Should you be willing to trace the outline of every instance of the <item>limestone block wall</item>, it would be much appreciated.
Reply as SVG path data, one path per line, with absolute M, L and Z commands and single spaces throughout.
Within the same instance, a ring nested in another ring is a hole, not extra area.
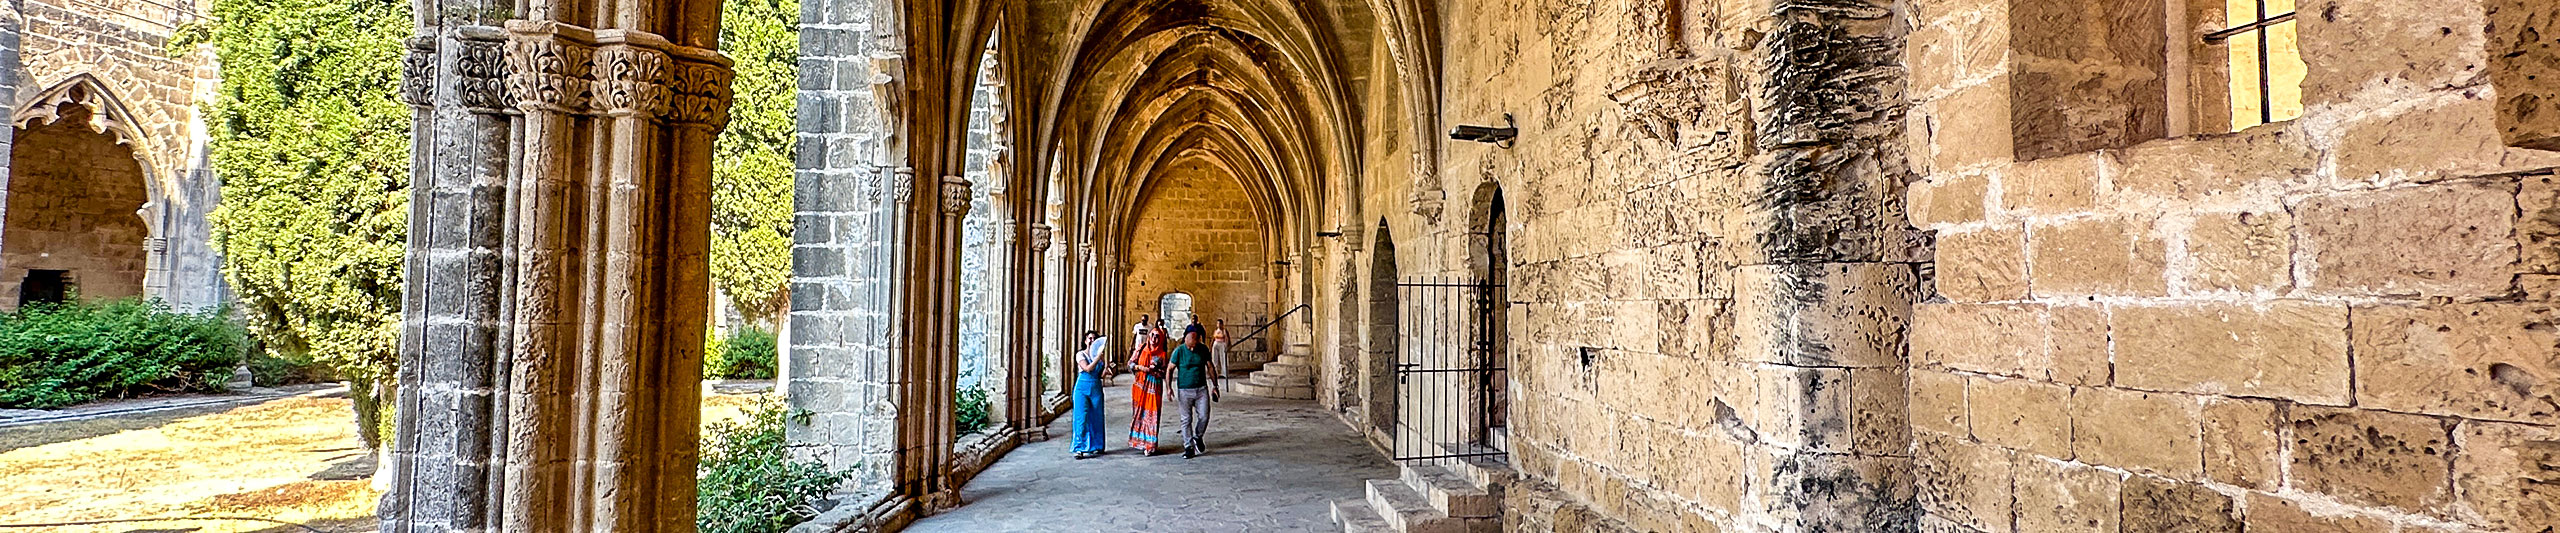
M 2547 73 L 2560 5 L 2530 0 L 2306 0 L 2297 20 L 2308 70 L 2303 117 L 2233 133 L 2172 136 L 2174 121 L 2070 139 L 2025 124 L 2022 117 L 2075 113 L 2098 124 L 2128 124 L 2126 106 L 2090 107 L 2083 87 L 2053 83 L 2105 67 L 2117 78 L 2168 77 L 2186 65 L 2135 68 L 2141 61 L 2053 62 L 2078 42 L 2045 41 L 2058 13 L 2089 6 L 2065 0 L 1931 0 L 1913 3 L 1911 151 L 1927 176 L 1907 196 L 1912 221 L 1936 233 L 1936 292 L 1911 317 L 1910 414 L 1924 531 L 2547 531 L 2560 521 L 2560 429 L 2560 334 L 2554 334 L 2560 202 L 2553 175 L 2560 153 L 2541 151 L 2556 130 L 2541 105 L 2556 95 Z M 2164 83 L 2162 102 L 2183 101 L 2182 86 Z
M 1920 284 L 1921 259 L 1902 219 L 1900 28 L 1895 2 L 1623 0 L 1596 2 L 1445 3 L 1447 124 L 1496 124 L 1509 112 L 1522 130 L 1512 148 L 1448 140 L 1437 186 L 1450 207 L 1429 220 L 1430 239 L 1398 243 L 1443 272 L 1465 269 L 1469 216 L 1462 208 L 1484 182 L 1498 182 L 1510 204 L 1511 458 L 1529 481 L 1511 494 L 1509 520 L 1518 530 L 1755 531 L 1896 531 L 1914 523 L 1904 401 L 1904 322 Z
M 13 81 L 5 89 L 13 105 L 35 97 L 38 93 L 83 76 L 94 79 L 110 93 L 107 100 L 131 115 L 118 124 L 133 154 L 123 157 L 141 160 L 139 180 L 148 180 L 153 209 L 150 235 L 158 239 L 145 290 L 139 292 L 183 306 L 213 306 L 227 298 L 205 216 L 219 200 L 219 182 L 205 166 L 207 134 L 198 105 L 210 99 L 218 69 L 208 49 L 172 56 L 165 46 L 175 29 L 197 19 L 192 2 L 86 2 L 66 0 L 22 0 L 9 3 L 16 28 L 0 28 L 0 38 L 12 40 L 5 68 Z
M 792 407 L 817 413 L 807 425 L 792 425 L 786 432 L 794 444 L 808 444 L 832 469 L 854 469 L 853 490 L 877 494 L 886 492 L 895 463 L 897 354 L 889 334 L 898 307 L 894 297 L 902 242 L 896 239 L 897 222 L 918 201 L 909 180 L 884 155 L 891 149 L 885 108 L 874 82 L 884 82 L 871 62 L 870 53 L 888 44 L 874 41 L 875 2 L 867 0 L 815 0 L 803 2 L 797 136 L 793 277 L 786 352 L 787 399 Z
M 142 213 L 148 198 L 140 167 L 129 148 L 116 144 L 112 136 L 88 129 L 86 112 L 76 112 L 54 123 L 18 130 L 8 166 L 17 170 L 10 184 L 10 207 L 0 225 L 0 274 L 0 309 L 13 309 L 20 305 L 20 285 L 31 269 L 66 271 L 83 299 L 114 299 L 141 296 L 150 255 L 145 246 L 150 233 Z
M 1159 302 L 1166 293 L 1181 292 L 1191 295 L 1194 315 L 1205 327 L 1222 318 L 1228 321 L 1231 335 L 1242 335 L 1274 313 L 1271 304 L 1273 285 L 1263 237 L 1266 231 L 1240 184 L 1222 170 L 1195 158 L 1170 165 L 1144 202 L 1127 246 L 1131 270 L 1124 283 L 1123 315 L 1133 320 L 1140 315 L 1160 317 Z M 1262 362 L 1238 359 L 1230 363 L 1249 368 Z

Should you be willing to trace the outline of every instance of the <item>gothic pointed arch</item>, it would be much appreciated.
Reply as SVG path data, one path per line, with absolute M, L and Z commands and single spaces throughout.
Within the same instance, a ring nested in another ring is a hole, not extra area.
M 92 73 L 84 72 L 70 76 L 49 86 L 18 106 L 11 119 L 12 127 L 25 128 L 50 125 L 69 115 L 85 115 L 85 125 L 90 131 L 110 136 L 116 144 L 128 147 L 142 169 L 155 201 L 163 195 L 164 187 L 157 179 L 159 166 L 152 161 L 152 154 L 157 153 L 130 109 L 111 86 Z M 85 114 L 66 113 L 66 107 L 80 107 L 88 109 Z

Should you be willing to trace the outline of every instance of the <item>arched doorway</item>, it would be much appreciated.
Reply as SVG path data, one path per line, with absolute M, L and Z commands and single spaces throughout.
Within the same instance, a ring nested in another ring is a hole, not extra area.
M 1480 367 L 1488 369 L 1479 387 L 1484 390 L 1483 432 L 1479 437 L 1483 443 L 1498 449 L 1506 449 L 1510 378 L 1507 371 L 1512 361 L 1509 348 L 1509 297 L 1507 287 L 1508 269 L 1506 208 L 1502 191 L 1498 183 L 1489 182 L 1479 187 L 1474 205 L 1475 221 L 1470 233 L 1470 273 L 1484 293 L 1481 297 L 1490 310 L 1479 314 L 1471 335 Z
M 1367 358 L 1369 362 L 1365 374 L 1366 417 L 1372 429 L 1383 434 L 1392 445 L 1397 421 L 1397 393 L 1395 370 L 1398 363 L 1399 344 L 1398 334 L 1401 306 L 1397 292 L 1397 270 L 1393 237 L 1383 218 L 1376 229 L 1368 282 Z
M 1194 322 L 1192 296 L 1182 292 L 1169 292 L 1164 294 L 1158 299 L 1157 308 L 1165 324 L 1174 331 L 1173 335 L 1178 336 L 1185 326 Z M 1180 341 L 1179 337 L 1173 340 Z
M 10 153 L 5 220 L 0 220 L 0 306 L 11 310 L 27 303 L 70 299 L 105 300 L 143 296 L 153 254 L 146 244 L 152 235 L 146 172 L 131 147 L 119 140 L 120 132 L 106 129 L 90 106 L 64 104 L 52 109 L 52 116 L 32 117 L 18 126 Z M 95 90 L 87 87 L 71 87 L 73 91 Z

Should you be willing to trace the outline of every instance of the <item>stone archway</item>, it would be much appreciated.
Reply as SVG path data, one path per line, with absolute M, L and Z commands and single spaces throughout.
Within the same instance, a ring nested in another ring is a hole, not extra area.
M 104 95 L 85 85 L 64 88 L 56 105 L 39 105 L 22 114 L 9 155 L 5 218 L 0 224 L 0 309 L 14 309 L 28 302 L 66 299 L 103 300 L 144 296 L 157 254 L 151 243 L 155 234 L 149 176 Z M 92 105 L 111 109 L 104 114 Z
M 1367 279 L 1367 363 L 1365 371 L 1366 418 L 1373 431 L 1377 431 L 1392 443 L 1398 418 L 1397 413 L 1398 405 L 1395 369 L 1399 362 L 1399 329 L 1401 306 L 1397 292 L 1397 269 L 1393 236 L 1382 219 L 1376 229 L 1370 269 Z
M 1485 433 L 1481 437 L 1485 443 L 1499 446 L 1504 439 L 1509 420 L 1511 355 L 1509 325 L 1509 259 L 1506 203 L 1499 183 L 1488 182 L 1478 187 L 1472 207 L 1471 227 L 1469 233 L 1469 274 L 1474 282 L 1483 284 L 1485 297 L 1493 308 L 1480 323 L 1474 324 L 1471 341 L 1477 342 L 1485 360 L 1474 362 L 1483 368 L 1500 369 L 1489 372 L 1482 386 L 1487 389 L 1482 397 L 1490 403 L 1482 410 Z

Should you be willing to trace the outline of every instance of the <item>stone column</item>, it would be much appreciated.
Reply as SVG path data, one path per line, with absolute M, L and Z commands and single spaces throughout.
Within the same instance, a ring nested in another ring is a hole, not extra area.
M 381 507 L 384 531 L 692 531 L 701 349 L 704 330 L 711 142 L 728 118 L 730 63 L 716 51 L 718 3 L 710 0 L 623 0 L 536 2 L 524 18 L 501 18 L 508 10 L 459 0 L 422 0 L 416 10 L 431 14 L 411 41 L 402 94 L 418 110 L 398 424 L 390 485 Z

